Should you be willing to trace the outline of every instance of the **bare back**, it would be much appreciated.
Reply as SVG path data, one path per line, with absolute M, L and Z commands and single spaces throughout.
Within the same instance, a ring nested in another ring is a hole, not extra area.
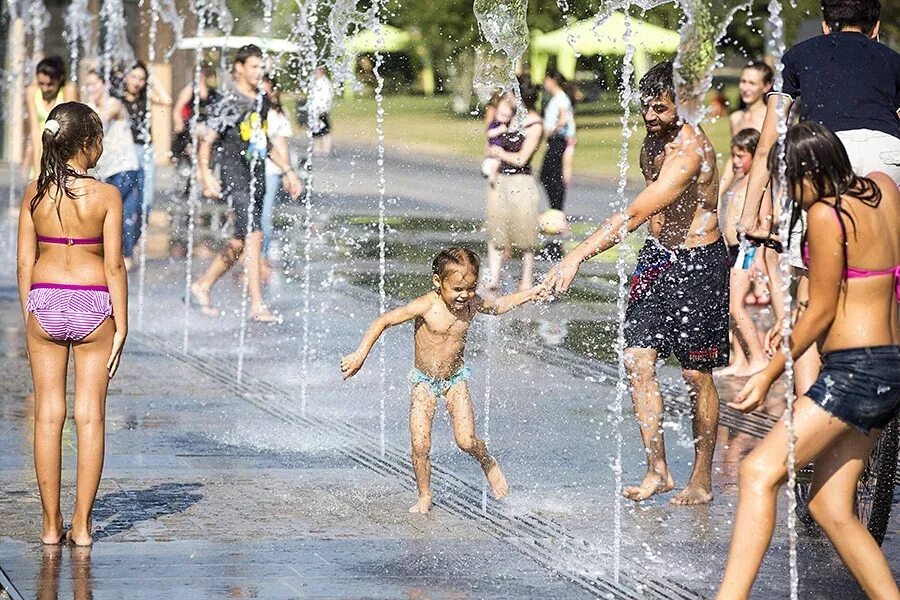
M 36 236 L 60 238 L 103 238 L 105 222 L 110 202 L 121 202 L 118 191 L 112 186 L 89 178 L 72 181 L 71 188 L 77 198 L 70 198 L 64 194 L 58 194 L 55 187 L 42 199 L 30 216 Z M 86 285 L 106 285 L 104 265 L 104 244 L 92 244 L 78 245 L 38 242 L 31 283 L 46 282 Z M 23 199 L 22 211 L 28 213 L 37 186 L 33 183 L 27 189 Z
M 650 233 L 668 248 L 704 246 L 715 241 L 720 237 L 717 216 L 718 194 L 718 175 L 715 152 L 710 141 L 701 129 L 684 125 L 674 141 L 669 141 L 653 136 L 646 137 L 641 150 L 641 169 L 648 185 L 656 180 L 664 164 L 669 160 L 673 160 L 678 153 L 695 153 L 698 157 L 691 184 L 673 203 L 650 219 Z
M 821 345 L 822 352 L 851 348 L 900 344 L 900 304 L 896 295 L 897 277 L 886 274 L 875 276 L 850 278 L 845 281 L 839 296 L 834 320 Z M 875 181 L 882 193 L 881 201 L 876 208 L 850 196 L 842 196 L 842 206 L 852 217 L 854 224 L 844 214 L 844 220 L 847 231 L 847 257 L 850 268 L 878 271 L 894 268 L 900 264 L 900 192 L 891 178 L 882 173 L 873 173 L 868 176 Z M 826 209 L 833 213 L 833 208 Z
M 451 312 L 437 293 L 431 292 L 414 301 L 421 302 L 427 307 L 414 320 L 415 367 L 429 376 L 442 379 L 448 377 L 460 369 L 464 363 L 464 354 L 468 331 L 474 317 L 477 313 L 477 302 L 471 303 L 470 307 L 458 314 Z

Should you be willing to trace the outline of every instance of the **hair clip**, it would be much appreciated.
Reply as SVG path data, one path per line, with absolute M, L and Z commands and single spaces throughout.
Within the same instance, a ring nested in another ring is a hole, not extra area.
M 44 130 L 49 131 L 54 138 L 58 133 L 60 129 L 60 123 L 54 119 L 49 119 L 51 120 L 47 120 L 44 126 Z

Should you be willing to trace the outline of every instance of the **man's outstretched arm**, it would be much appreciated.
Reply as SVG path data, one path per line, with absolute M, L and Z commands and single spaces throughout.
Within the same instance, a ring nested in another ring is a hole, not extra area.
M 621 234 L 624 225 L 629 234 L 649 219 L 675 202 L 692 184 L 700 172 L 701 157 L 697 150 L 697 143 L 692 140 L 682 141 L 680 147 L 670 150 L 655 181 L 648 185 L 627 208 L 624 212 L 616 213 L 607 218 L 599 228 L 566 256 L 561 263 L 550 272 L 543 285 L 557 292 L 564 292 L 569 286 L 574 278 L 581 263 L 619 243 L 625 237 Z

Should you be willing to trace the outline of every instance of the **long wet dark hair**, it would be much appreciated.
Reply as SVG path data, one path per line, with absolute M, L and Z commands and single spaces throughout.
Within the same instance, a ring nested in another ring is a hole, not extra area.
M 835 134 L 820 124 L 812 121 L 805 121 L 789 129 L 786 135 L 785 148 L 785 159 L 787 192 L 792 195 L 794 188 L 806 178 L 811 182 L 817 197 L 814 202 L 824 202 L 824 198 L 833 197 L 835 212 L 841 227 L 843 239 L 842 246 L 844 265 L 843 272 L 846 276 L 847 256 L 847 229 L 844 219 L 844 215 L 854 227 L 854 238 L 856 226 L 852 216 L 842 205 L 842 196 L 850 196 L 871 207 L 877 207 L 881 200 L 881 192 L 874 180 L 854 174 L 846 149 Z M 768 158 L 769 169 L 775 178 L 779 170 L 777 146 L 772 148 Z M 800 216 L 803 207 L 797 199 L 792 198 L 792 208 L 790 224 L 792 230 Z
M 41 140 L 43 150 L 40 173 L 37 182 L 36 192 L 30 203 L 30 210 L 32 214 L 45 196 L 49 193 L 51 186 L 56 186 L 56 214 L 61 221 L 59 200 L 63 194 L 72 199 L 77 198 L 74 192 L 69 186 L 69 182 L 73 179 L 89 177 L 74 170 L 67 162 L 73 158 L 82 150 L 93 146 L 102 140 L 103 128 L 99 115 L 87 105 L 77 102 L 65 102 L 54 107 L 48 115 L 48 121 L 54 121 L 59 124 L 59 129 L 54 133 L 53 128 L 45 128 L 42 133 Z

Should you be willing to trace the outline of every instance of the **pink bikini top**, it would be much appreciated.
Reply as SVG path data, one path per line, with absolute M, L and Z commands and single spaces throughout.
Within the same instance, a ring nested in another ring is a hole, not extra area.
M 74 245 L 84 245 L 103 244 L 103 237 L 87 238 L 76 238 L 54 237 L 38 235 L 37 238 L 38 242 L 54 244 L 59 244 L 71 246 Z
M 893 275 L 895 278 L 897 300 L 900 302 L 900 264 L 886 269 L 871 270 L 855 268 L 848 265 L 845 270 L 845 274 L 848 279 L 865 278 L 878 276 Z M 802 257 L 804 265 L 808 266 L 809 258 L 809 251 L 808 244 L 804 243 L 802 251 Z M 846 238 L 846 231 L 835 210 L 835 214 Z

